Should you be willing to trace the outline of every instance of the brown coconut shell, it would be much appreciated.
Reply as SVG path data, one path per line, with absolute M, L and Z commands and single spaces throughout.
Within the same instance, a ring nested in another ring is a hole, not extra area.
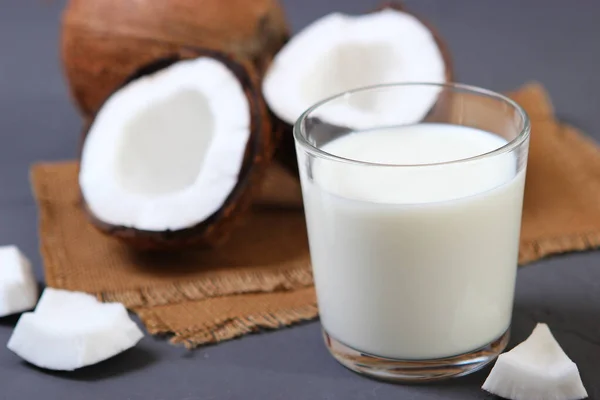
M 221 50 L 239 59 L 252 63 L 260 73 L 268 66 L 274 55 L 289 38 L 289 31 L 283 10 L 278 0 L 74 0 L 69 0 L 62 16 L 61 49 L 63 66 L 72 96 L 85 118 L 94 114 L 107 96 L 133 72 L 156 59 L 167 57 L 181 48 L 188 46 Z
M 211 57 L 221 62 L 232 71 L 239 80 L 243 88 L 250 107 L 251 130 L 237 184 L 227 198 L 222 207 L 204 221 L 185 229 L 170 231 L 147 231 L 125 226 L 118 226 L 107 223 L 95 216 L 87 206 L 82 195 L 82 205 L 91 223 L 103 233 L 126 243 L 137 249 L 146 250 L 173 250 L 194 247 L 213 247 L 224 243 L 251 207 L 254 198 L 260 192 L 266 169 L 270 164 L 279 138 L 272 126 L 268 109 L 261 93 L 259 78 L 255 68 L 248 62 L 237 60 L 223 52 L 206 49 L 184 49 L 145 65 L 125 80 L 117 89 L 138 78 L 155 73 L 181 60 L 203 57 Z M 82 139 L 82 146 L 93 122 L 93 117 L 85 130 Z
M 379 7 L 369 13 L 383 10 L 389 8 L 410 14 L 419 20 L 424 26 L 428 28 L 434 38 L 443 58 L 446 69 L 446 81 L 451 83 L 454 79 L 454 69 L 450 51 L 447 45 L 433 25 L 422 18 L 406 9 L 402 2 L 396 1 L 382 3 Z M 278 161 L 290 171 L 296 175 L 299 174 L 298 169 L 295 145 L 293 134 L 293 126 L 275 117 L 274 124 L 282 130 L 282 139 L 275 156 Z M 436 111 L 434 106 L 432 112 Z

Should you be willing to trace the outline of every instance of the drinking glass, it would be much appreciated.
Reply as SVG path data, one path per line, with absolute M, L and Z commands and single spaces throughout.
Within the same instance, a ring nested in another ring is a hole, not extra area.
M 476 371 L 495 359 L 505 348 L 508 342 L 513 304 L 530 127 L 526 112 L 510 98 L 485 89 L 459 84 L 402 83 L 367 87 L 342 93 L 312 106 L 295 123 L 294 134 L 319 312 L 326 347 L 341 364 L 359 373 L 386 380 L 422 382 L 460 376 Z

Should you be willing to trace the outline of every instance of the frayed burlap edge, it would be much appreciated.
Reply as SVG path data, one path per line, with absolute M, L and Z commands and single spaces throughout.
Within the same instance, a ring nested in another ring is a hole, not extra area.
M 521 243 L 519 250 L 519 262 L 520 266 L 524 266 L 529 263 L 543 259 L 551 255 L 563 254 L 569 252 L 591 250 L 596 249 L 600 247 L 600 232 L 590 232 L 588 233 L 583 233 L 544 239 L 534 240 L 527 242 Z
M 170 284 L 162 284 L 157 286 L 137 288 L 125 291 L 95 293 L 100 300 L 106 302 L 119 302 L 130 308 L 150 307 L 182 303 L 181 302 L 202 300 L 208 298 L 232 295 L 263 292 L 290 291 L 311 286 L 313 285 L 313 277 L 311 271 L 305 267 L 300 267 L 268 273 L 246 272 L 239 272 L 236 276 L 218 277 L 211 277 L 200 280 L 175 282 Z
M 269 312 L 237 317 L 229 318 L 182 330 L 175 330 L 169 327 L 153 309 L 134 309 L 135 313 L 140 317 L 150 334 L 155 335 L 173 335 L 169 341 L 173 344 L 183 344 L 186 348 L 191 349 L 202 345 L 216 343 L 265 329 L 272 330 L 315 319 L 318 315 L 318 309 L 316 303 Z

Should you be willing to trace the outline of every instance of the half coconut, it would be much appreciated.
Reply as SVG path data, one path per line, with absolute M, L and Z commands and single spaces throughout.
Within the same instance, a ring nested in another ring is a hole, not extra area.
M 386 4 L 375 11 L 356 16 L 339 13 L 328 14 L 310 24 L 292 38 L 277 54 L 265 75 L 262 87 L 266 102 L 284 129 L 281 150 L 277 156 L 284 165 L 297 171 L 296 158 L 292 130 L 293 125 L 303 112 L 313 105 L 331 96 L 362 87 L 391 83 L 410 82 L 426 82 L 441 83 L 453 80 L 449 54 L 438 34 L 427 24 L 397 4 Z M 416 121 L 426 115 L 436 105 L 438 91 L 388 91 L 361 101 L 328 108 L 319 118 L 336 126 L 344 125 L 352 129 L 365 127 L 372 121 L 388 121 L 390 116 L 396 118 L 403 113 L 402 122 L 408 119 Z
M 92 121 L 84 137 L 80 163 L 79 182 L 85 207 L 92 221 L 102 231 L 141 249 L 167 249 L 198 245 L 216 245 L 226 240 L 235 222 L 249 207 L 272 155 L 276 140 L 255 72 L 251 66 L 236 61 L 224 53 L 208 50 L 184 51 L 144 67 L 108 98 Z

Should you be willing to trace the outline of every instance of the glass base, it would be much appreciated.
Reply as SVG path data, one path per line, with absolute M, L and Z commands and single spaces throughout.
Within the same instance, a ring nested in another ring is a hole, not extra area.
M 324 340 L 329 351 L 337 361 L 354 372 L 381 380 L 409 383 L 425 383 L 463 376 L 475 372 L 494 360 L 507 346 L 510 334 L 508 330 L 497 339 L 486 346 L 467 353 L 446 358 L 425 360 L 421 361 L 415 360 L 400 360 L 380 357 L 363 353 L 345 345 L 335 339 L 323 330 Z

